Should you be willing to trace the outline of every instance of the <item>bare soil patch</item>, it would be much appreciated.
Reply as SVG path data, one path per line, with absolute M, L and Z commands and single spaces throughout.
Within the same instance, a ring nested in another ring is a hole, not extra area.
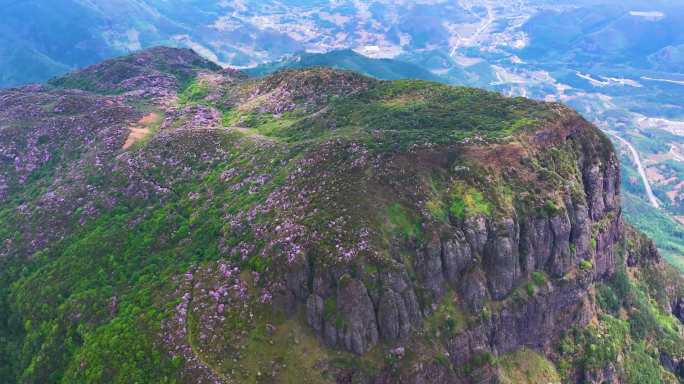
M 135 124 L 129 127 L 130 132 L 122 148 L 124 150 L 129 148 L 137 142 L 145 138 L 149 134 L 151 133 L 151 125 L 158 121 L 160 117 L 157 113 L 150 113 L 142 118 Z

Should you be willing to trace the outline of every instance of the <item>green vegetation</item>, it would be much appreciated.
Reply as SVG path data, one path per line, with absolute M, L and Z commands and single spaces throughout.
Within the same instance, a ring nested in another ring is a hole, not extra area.
M 538 287 L 541 287 L 547 284 L 547 278 L 546 276 L 543 272 L 536 271 L 531 274 L 533 283 Z
M 452 367 L 451 363 L 448 357 L 449 356 L 447 356 L 443 354 L 437 354 L 435 357 L 435 361 L 442 366 L 449 369 L 450 368 Z
M 492 139 L 507 137 L 522 129 L 535 126 L 551 116 L 551 112 L 545 104 L 521 98 L 505 98 L 498 94 L 475 89 L 448 86 L 430 82 L 410 80 L 400 80 L 389 82 L 378 82 L 353 97 L 332 99 L 325 114 L 314 119 L 306 119 L 271 134 L 286 138 L 290 141 L 297 141 L 328 137 L 339 131 L 362 138 L 369 147 L 380 150 L 402 149 L 417 143 L 429 143 L 442 144 L 476 136 Z
M 303 118 L 294 113 L 288 112 L 278 116 L 268 113 L 244 112 L 235 109 L 231 109 L 224 112 L 222 118 L 222 122 L 225 127 L 231 127 L 235 126 L 244 128 L 248 128 L 250 132 L 268 137 L 274 139 L 282 139 L 278 134 L 290 127 Z
M 210 90 L 208 85 L 203 81 L 199 80 L 195 80 L 190 83 L 178 96 L 178 101 L 180 105 L 186 105 L 190 104 L 197 103 L 205 99 L 208 95 Z
M 329 383 L 329 379 L 321 374 L 319 370 L 314 367 L 323 357 L 334 361 L 359 359 L 342 352 L 327 350 L 306 327 L 302 313 L 291 319 L 285 319 L 265 313 L 250 333 L 238 365 L 229 360 L 227 356 L 216 356 L 228 366 L 223 368 L 224 372 L 236 371 L 236 382 L 250 384 L 277 382 L 288 383 L 305 383 L 318 384 Z M 275 327 L 275 331 L 268 332 L 269 326 Z M 274 375 L 273 362 L 278 368 Z
M 561 375 L 567 379 L 572 373 L 572 369 L 578 365 L 584 369 L 599 369 L 616 360 L 618 356 L 625 347 L 629 333 L 629 328 L 627 322 L 606 315 L 601 318 L 600 324 L 590 326 L 584 330 L 573 330 L 561 340 L 559 349 L 560 353 L 560 358 L 558 365 Z
M 618 262 L 618 269 L 608 283 L 596 286 L 597 300 L 602 311 L 598 324 L 592 325 L 583 330 L 575 329 L 565 335 L 560 344 L 558 365 L 561 375 L 567 378 L 578 365 L 584 369 L 601 369 L 618 361 L 625 360 L 624 364 L 617 365 L 619 376 L 629 384 L 652 383 L 677 383 L 676 379 L 660 365 L 658 358 L 660 351 L 678 357 L 684 350 L 679 337 L 681 325 L 671 314 L 665 312 L 659 304 L 644 290 L 645 282 L 641 276 L 630 277 L 625 268 Z M 621 250 L 617 257 L 624 257 Z
M 492 212 L 491 204 L 487 201 L 482 193 L 474 188 L 461 182 L 458 182 L 452 186 L 450 194 L 451 201 L 449 207 L 449 213 L 455 218 L 462 220 L 468 216 L 475 216 L 482 215 L 489 216 Z
M 525 290 L 528 295 L 529 296 L 533 296 L 535 293 L 535 286 L 532 282 L 528 282 L 524 284 L 524 286 Z
M 647 351 L 647 347 L 644 340 L 635 344 L 626 356 L 626 360 L 624 365 L 626 369 L 626 382 L 636 384 L 653 384 L 670 383 L 675 384 L 680 382 L 673 374 L 664 370 L 659 362 L 658 357 Z
M 596 287 L 597 291 L 597 296 L 598 302 L 602 309 L 613 315 L 617 315 L 622 303 L 612 288 L 603 284 L 601 284 Z
M 589 270 L 593 269 L 593 265 L 591 261 L 589 260 L 581 260 L 579 264 L 580 271 L 581 270 Z
M 67 343 L 75 343 L 79 336 L 85 337 L 82 346 L 76 353 L 61 382 L 68 383 L 92 383 L 99 382 L 123 383 L 148 382 L 152 377 L 159 383 L 176 383 L 178 379 L 178 370 L 181 365 L 181 360 L 169 358 L 154 342 L 153 331 L 161 318 L 160 314 L 150 308 L 155 305 L 140 298 L 137 305 L 126 305 L 114 320 L 90 332 L 77 332 L 74 339 L 67 339 Z M 34 377 L 40 377 L 40 372 L 33 372 L 33 363 L 22 375 L 31 381 Z M 82 362 L 87 362 L 86 368 L 79 366 Z
M 517 351 L 499 357 L 498 364 L 502 372 L 500 379 L 502 384 L 523 384 L 552 383 L 561 383 L 561 378 L 552 362 L 549 361 L 541 355 L 530 349 L 523 348 Z
M 676 222 L 669 216 L 653 208 L 643 200 L 630 193 L 623 193 L 623 207 L 626 219 L 638 229 L 654 240 L 660 250 L 669 263 L 677 267 L 680 271 L 684 271 L 684 258 L 681 257 L 684 253 L 684 227 L 680 224 Z
M 466 313 L 453 299 L 453 294 L 447 294 L 442 303 L 437 308 L 425 321 L 426 336 L 431 340 L 436 341 L 441 338 L 454 336 L 466 329 L 468 320 Z
M 422 226 L 419 220 L 413 216 L 415 215 L 399 203 L 393 203 L 387 207 L 387 216 L 389 221 L 391 232 L 392 233 L 406 240 L 422 240 L 423 236 Z
M 177 198 L 161 204 L 129 205 L 121 204 L 82 226 L 67 238 L 34 257 L 29 265 L 14 260 L 4 267 L 0 288 L 3 326 L 1 336 L 5 342 L 0 349 L 0 358 L 15 362 L 12 373 L 2 372 L 11 384 L 15 373 L 25 383 L 61 382 L 66 383 L 101 382 L 123 383 L 176 382 L 180 361 L 171 358 L 158 347 L 158 337 L 162 320 L 170 316 L 169 296 L 173 291 L 172 277 L 182 274 L 191 266 L 217 260 L 220 256 L 218 242 L 225 233 L 229 245 L 250 239 L 251 234 L 225 230 L 224 212 L 239 212 L 263 203 L 268 194 L 283 179 L 278 177 L 277 153 L 260 154 L 256 147 L 245 145 L 236 148 L 234 140 L 226 136 L 226 147 L 234 151 L 230 160 L 216 166 L 201 179 L 189 179 L 174 188 Z M 237 166 L 243 167 L 244 172 L 237 174 L 235 181 L 244 178 L 257 166 L 275 177 L 257 193 L 251 193 L 249 183 L 237 190 L 228 188 L 219 178 L 222 173 Z M 245 270 L 263 271 L 265 261 L 255 257 L 244 261 L 235 259 Z M 213 199 L 190 199 L 190 192 L 212 190 Z M 200 208 L 203 213 L 202 220 L 197 220 Z M 22 324 L 16 323 L 19 318 L 27 320 Z M 5 220 L 3 227 L 12 223 Z
M 471 356 L 470 360 L 462 368 L 463 372 L 469 374 L 479 368 L 491 365 L 495 362 L 495 358 L 491 353 L 484 351 L 480 352 L 477 352 Z
M 561 210 L 553 201 L 549 200 L 548 199 L 545 203 L 543 208 L 545 213 L 549 216 L 554 216 L 558 214 Z
M 324 300 L 324 310 L 323 315 L 325 320 L 333 320 L 337 328 L 342 328 L 344 324 L 344 317 L 342 313 L 338 312 L 337 305 L 336 297 L 332 296 Z
M 448 218 L 448 213 L 443 200 L 436 198 L 426 201 L 426 208 L 430 214 L 432 218 L 438 221 L 446 222 Z
M 409 80 L 401 80 L 392 82 L 381 82 L 367 91 L 354 97 L 333 102 L 333 118 L 342 125 L 349 125 L 367 127 L 378 130 L 415 131 L 429 130 L 443 133 L 454 132 L 489 133 L 499 135 L 508 135 L 530 123 L 533 116 L 543 118 L 547 112 L 546 107 L 541 104 L 520 98 L 506 99 L 497 94 L 475 89 L 453 87 L 429 82 Z

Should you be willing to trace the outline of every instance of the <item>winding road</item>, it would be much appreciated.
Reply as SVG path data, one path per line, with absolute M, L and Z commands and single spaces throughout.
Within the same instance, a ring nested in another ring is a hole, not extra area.
M 642 164 L 638 153 L 634 147 L 626 140 L 619 136 L 614 132 L 606 130 L 606 132 L 612 136 L 627 147 L 631 153 L 632 157 L 634 161 L 637 166 L 638 171 L 642 179 L 647 196 L 650 203 L 654 208 L 660 208 L 660 203 L 657 198 L 654 194 L 651 187 Z

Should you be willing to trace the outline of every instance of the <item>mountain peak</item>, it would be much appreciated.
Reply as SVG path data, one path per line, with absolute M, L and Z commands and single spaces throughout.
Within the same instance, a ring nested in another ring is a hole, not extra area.
M 153 47 L 129 55 L 108 60 L 98 64 L 73 72 L 62 77 L 51 80 L 49 84 L 64 88 L 76 88 L 99 93 L 114 94 L 135 91 L 141 91 L 151 94 L 162 94 L 184 87 L 200 71 L 220 71 L 220 67 L 212 62 L 205 59 L 191 49 L 162 47 Z
M 368 88 L 374 80 L 353 72 L 320 67 L 309 69 L 284 69 L 257 81 L 254 96 L 251 102 L 259 105 L 258 110 L 278 113 L 297 109 L 311 109 L 327 104 L 331 98 L 345 97 Z

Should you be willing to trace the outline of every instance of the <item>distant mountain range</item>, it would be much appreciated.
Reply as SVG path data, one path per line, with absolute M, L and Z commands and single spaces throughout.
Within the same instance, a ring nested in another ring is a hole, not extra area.
M 325 52 L 334 50 L 353 49 L 369 57 L 397 58 L 443 74 L 483 59 L 491 64 L 515 56 L 523 60 L 549 64 L 620 64 L 661 71 L 679 71 L 683 64 L 684 29 L 678 24 L 684 8 L 667 2 L 627 2 L 595 1 L 575 2 L 536 0 L 516 0 L 446 3 L 439 1 L 423 1 L 420 5 L 407 1 L 334 2 L 268 1 L 253 2 L 245 1 L 226 2 L 146 0 L 117 1 L 57 0 L 48 2 L 33 0 L 2 0 L 3 21 L 0 25 L 0 87 L 38 81 L 124 53 L 155 45 L 186 46 L 219 63 L 242 67 L 258 65 L 300 52 Z
M 244 72 L 253 76 L 263 76 L 282 69 L 298 69 L 316 67 L 328 67 L 355 71 L 375 78 L 388 80 L 403 79 L 418 79 L 444 82 L 446 79 L 429 71 L 424 68 L 414 64 L 392 59 L 373 59 L 350 50 L 340 50 L 321 54 L 309 53 L 300 53 L 289 55 L 278 61 L 268 63 L 244 70 Z

